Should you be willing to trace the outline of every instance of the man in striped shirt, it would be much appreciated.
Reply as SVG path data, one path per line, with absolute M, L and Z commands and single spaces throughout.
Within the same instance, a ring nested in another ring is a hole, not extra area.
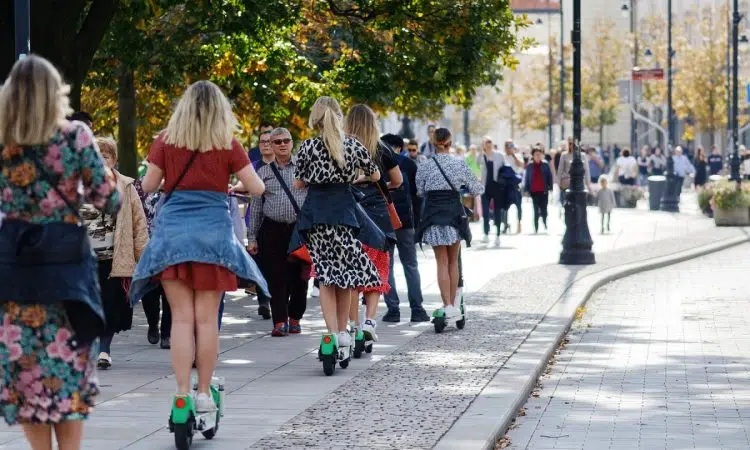
M 287 253 L 290 240 L 300 211 L 308 190 L 294 188 L 293 183 L 296 162 L 292 155 L 293 142 L 289 131 L 284 128 L 277 128 L 270 133 L 271 143 L 275 156 L 275 160 L 261 167 L 258 172 L 266 187 L 264 194 L 260 197 L 253 198 L 250 207 L 250 217 L 248 229 L 248 251 L 254 255 L 259 255 L 259 263 L 268 283 L 271 296 L 271 310 L 274 326 L 272 336 L 284 336 L 290 333 L 301 333 L 300 321 L 306 308 L 309 268 L 298 261 L 290 261 Z

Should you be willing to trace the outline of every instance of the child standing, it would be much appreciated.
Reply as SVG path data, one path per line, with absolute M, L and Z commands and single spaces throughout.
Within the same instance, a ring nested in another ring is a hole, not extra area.
M 601 233 L 603 234 L 605 230 L 605 216 L 606 218 L 606 231 L 610 232 L 610 226 L 611 212 L 616 205 L 615 197 L 613 191 L 608 188 L 608 178 L 602 175 L 599 179 L 600 189 L 598 195 L 598 205 L 601 217 Z

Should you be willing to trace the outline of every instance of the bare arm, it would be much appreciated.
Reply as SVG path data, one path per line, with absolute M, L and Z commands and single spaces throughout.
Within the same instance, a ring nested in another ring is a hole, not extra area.
M 154 164 L 149 162 L 147 172 L 143 179 L 141 186 L 144 192 L 148 193 L 152 193 L 158 190 L 162 182 L 164 176 L 164 172 L 161 168 Z
M 258 176 L 253 167 L 252 164 L 248 164 L 242 169 L 236 173 L 236 175 L 248 193 L 252 196 L 259 196 L 263 194 L 265 190 L 265 186 L 262 180 Z
M 397 166 L 390 169 L 388 173 L 390 180 L 389 184 L 387 182 L 388 189 L 396 189 L 402 185 L 403 181 L 403 176 L 400 168 Z

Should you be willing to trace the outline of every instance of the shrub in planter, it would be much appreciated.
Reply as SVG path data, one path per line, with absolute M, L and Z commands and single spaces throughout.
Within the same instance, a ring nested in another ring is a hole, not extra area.
M 715 187 L 710 203 L 714 212 L 714 218 L 716 225 L 723 226 L 742 226 L 750 224 L 750 186 L 744 184 L 739 191 L 734 182 L 722 182 Z

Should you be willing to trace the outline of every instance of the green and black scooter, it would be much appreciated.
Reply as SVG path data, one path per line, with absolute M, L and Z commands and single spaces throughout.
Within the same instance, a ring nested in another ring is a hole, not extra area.
M 199 432 L 208 440 L 212 439 L 218 431 L 220 419 L 223 415 L 225 394 L 224 389 L 225 378 L 213 376 L 210 387 L 210 393 L 217 407 L 216 411 L 204 413 L 198 413 L 195 408 L 194 396 L 197 392 L 197 378 L 193 376 L 193 392 L 187 395 L 179 394 L 173 398 L 171 412 L 168 423 L 170 432 L 174 433 L 175 445 L 178 450 L 186 450 L 190 448 L 195 433 Z

